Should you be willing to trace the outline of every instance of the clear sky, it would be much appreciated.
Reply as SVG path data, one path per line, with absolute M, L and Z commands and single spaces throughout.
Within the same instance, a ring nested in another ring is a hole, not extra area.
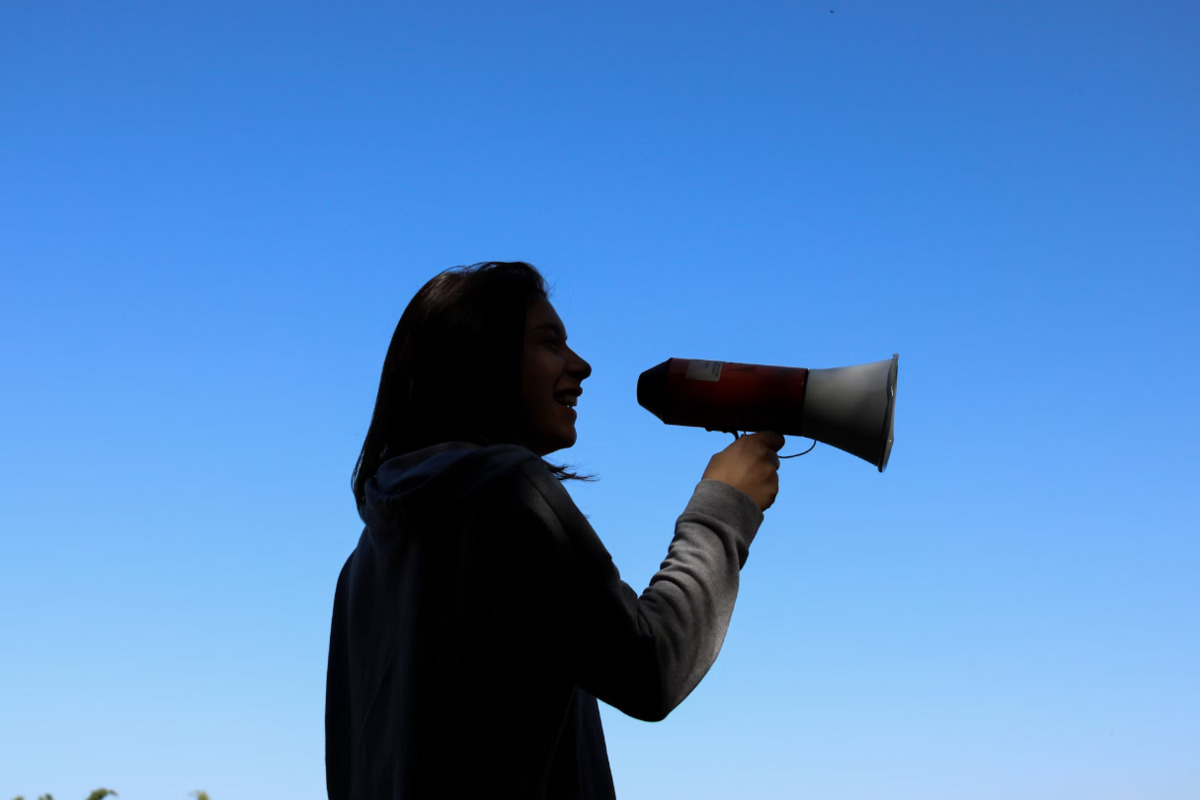
M 1195 800 L 1200 797 L 1200 421 L 1200 4 L 1189 2 L 757 0 L 373 3 L 7 0 L 0 7 L 0 769 L 0 795 L 79 797 L 106 785 L 128 800 L 168 800 L 205 788 L 215 800 L 324 797 L 323 702 L 328 623 L 336 574 L 360 532 L 349 485 L 391 330 L 412 292 L 441 268 L 485 260 L 530 260 L 548 275 L 575 348 L 595 366 L 580 406 L 580 443 L 564 457 L 602 480 L 571 489 L 634 588 L 643 587 L 665 552 L 674 518 L 724 435 L 663 425 L 634 402 L 637 374 L 671 356 L 830 368 L 901 355 L 895 445 L 887 472 L 824 445 L 782 467 L 782 490 L 752 549 L 726 647 L 706 680 L 666 722 L 646 725 L 604 709 L 615 782 L 623 800 L 733 797 L 838 800 Z

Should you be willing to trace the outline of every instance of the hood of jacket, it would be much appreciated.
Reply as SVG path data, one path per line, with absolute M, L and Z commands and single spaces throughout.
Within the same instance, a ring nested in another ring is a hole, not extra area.
M 364 501 L 359 507 L 359 515 L 374 537 L 386 537 L 407 528 L 411 519 L 424 517 L 431 512 L 437 514 L 464 502 L 490 482 L 511 472 L 527 461 L 541 459 L 535 454 L 522 446 L 507 444 L 484 446 L 463 442 L 446 442 L 386 460 L 365 486 Z

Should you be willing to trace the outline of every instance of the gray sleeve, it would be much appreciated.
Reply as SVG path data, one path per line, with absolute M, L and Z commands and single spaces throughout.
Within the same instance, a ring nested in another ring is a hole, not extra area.
M 739 585 L 739 572 L 764 515 L 746 494 L 724 483 L 703 479 L 675 525 L 674 535 L 660 568 L 640 596 L 624 583 L 602 543 L 557 480 L 531 480 L 536 491 L 526 496 L 525 506 L 536 516 L 547 539 L 529 559 L 542 569 L 537 613 L 553 621 L 554 652 L 577 685 L 629 715 L 646 720 L 661 720 L 687 697 L 715 662 L 729 625 Z
M 638 600 L 638 611 L 659 640 L 659 647 L 668 651 L 659 655 L 660 662 L 674 665 L 678 673 L 669 677 L 661 703 L 663 717 L 692 691 L 714 663 L 726 636 L 740 582 L 740 570 L 746 562 L 749 547 L 763 519 L 763 514 L 747 495 L 725 483 L 706 479 L 698 485 L 688 505 L 676 522 L 675 533 L 664 561 Z

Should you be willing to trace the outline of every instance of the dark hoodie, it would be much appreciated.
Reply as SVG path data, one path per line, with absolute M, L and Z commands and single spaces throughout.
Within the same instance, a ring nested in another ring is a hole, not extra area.
M 340 574 L 335 595 L 328 670 L 326 721 L 327 786 L 330 800 L 410 800 L 417 798 L 610 798 L 614 795 L 596 697 L 641 720 L 661 720 L 689 694 L 716 659 L 732 613 L 741 568 L 763 515 L 746 494 L 724 483 L 702 480 L 680 518 L 665 561 L 640 598 L 620 577 L 600 539 L 540 458 L 521 447 L 446 443 L 387 461 L 368 485 L 360 513 L 367 527 Z

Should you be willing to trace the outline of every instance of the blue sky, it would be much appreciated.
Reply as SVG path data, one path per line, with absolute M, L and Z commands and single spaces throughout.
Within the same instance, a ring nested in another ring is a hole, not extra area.
M 9 0 L 0 11 L 0 356 L 0 574 L 0 793 L 74 798 L 104 784 L 127 798 L 323 797 L 323 682 L 333 581 L 360 530 L 348 487 L 391 329 L 411 294 L 439 269 L 487 259 L 530 260 L 550 278 L 574 347 L 595 366 L 580 407 L 580 443 L 565 457 L 602 480 L 572 489 L 631 585 L 645 586 L 706 460 L 728 437 L 663 425 L 635 404 L 636 375 L 670 356 L 827 368 L 901 355 L 895 445 L 887 473 L 827 446 L 782 467 L 782 492 L 752 548 L 727 645 L 709 677 L 669 719 L 653 726 L 604 713 L 620 797 L 1011 800 L 1195 800 L 1200 794 L 1200 571 L 1196 352 L 1200 343 L 1200 7 L 1193 3 L 1009 2 L 486 3 L 104 2 Z

